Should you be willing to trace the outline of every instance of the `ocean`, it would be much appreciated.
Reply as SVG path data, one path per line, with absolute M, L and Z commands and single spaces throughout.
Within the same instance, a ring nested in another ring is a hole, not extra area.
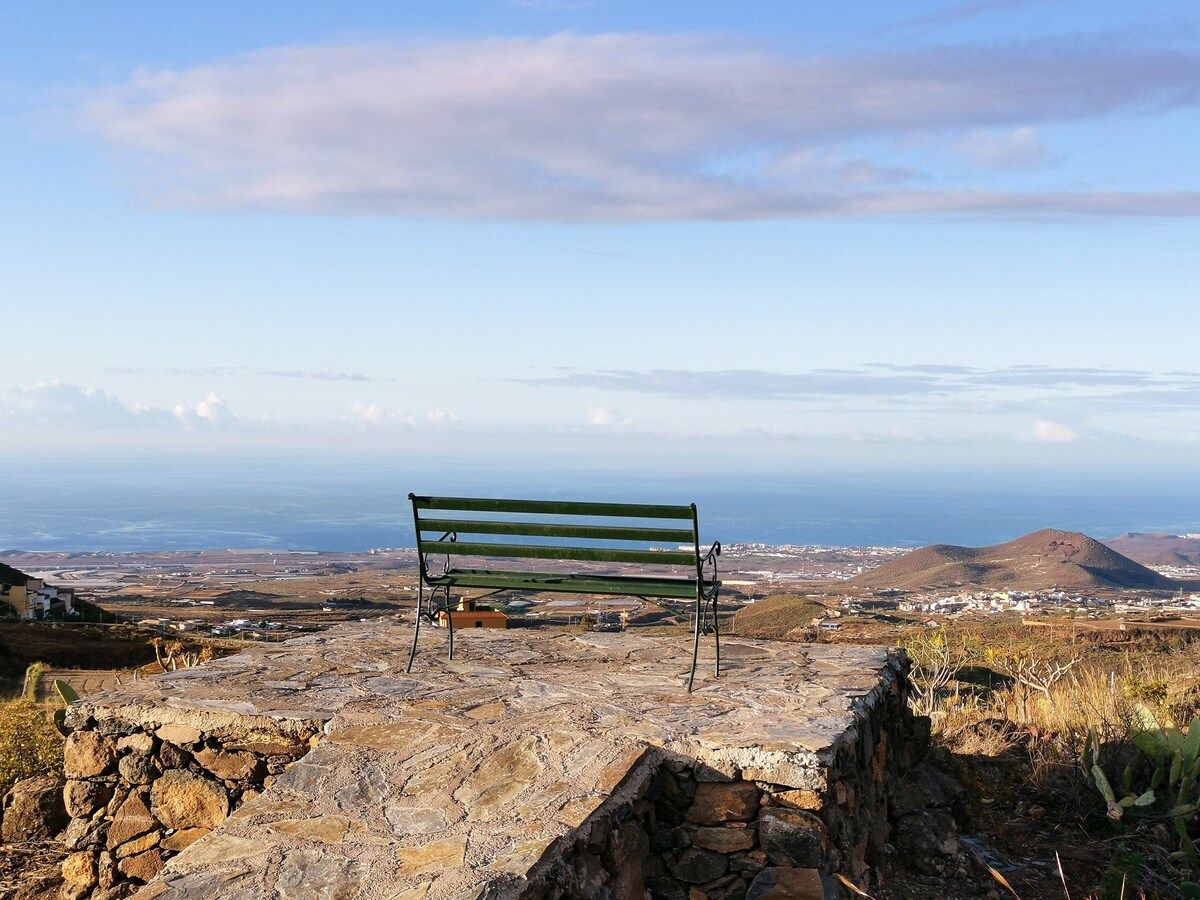
M 0 550 L 127 551 L 166 549 L 268 548 L 349 552 L 414 545 L 408 492 L 449 495 L 676 503 L 697 502 L 703 542 L 914 547 L 935 542 L 979 546 L 1009 540 L 1046 526 L 1080 531 L 1101 539 L 1130 531 L 1200 532 L 1200 484 L 1169 473 L 1132 473 L 1116 479 L 1102 472 L 1010 471 L 641 472 L 624 470 L 512 468 L 488 469 L 386 460 L 332 460 L 196 459 L 160 460 L 115 459 L 83 462 L 7 461 L 0 467 Z

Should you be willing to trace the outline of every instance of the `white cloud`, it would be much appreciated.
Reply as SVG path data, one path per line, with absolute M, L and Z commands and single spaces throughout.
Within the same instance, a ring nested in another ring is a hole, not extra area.
M 105 431 L 115 432 L 152 429 L 163 432 L 252 432 L 265 438 L 272 434 L 288 434 L 300 429 L 312 432 L 338 433 L 350 425 L 372 429 L 402 431 L 443 429 L 460 425 L 460 417 L 452 410 L 436 409 L 419 413 L 384 407 L 376 403 L 355 402 L 342 419 L 296 421 L 269 414 L 254 419 L 236 415 L 221 395 L 210 391 L 194 402 L 182 402 L 166 407 L 127 403 L 103 390 L 56 382 L 28 385 L 0 386 L 0 439 L 8 431 L 50 430 Z
M 1035 440 L 1048 443 L 1072 443 L 1078 439 L 1077 433 L 1063 425 L 1047 420 L 1039 420 L 1034 424 L 1033 436 Z
M 592 407 L 587 410 L 587 420 L 589 425 L 602 428 L 626 428 L 632 426 L 632 420 L 615 411 L 605 407 Z
M 894 183 L 918 178 L 905 160 L 865 158 L 854 142 L 887 148 L 916 136 L 953 146 L 985 165 L 1014 165 L 1043 153 L 1035 130 L 1039 125 L 1197 105 L 1200 57 L 1184 51 L 1126 49 L 1115 38 L 932 49 L 904 54 L 786 55 L 760 50 L 729 38 L 682 35 L 564 33 L 545 38 L 499 37 L 398 45 L 366 44 L 268 49 L 179 71 L 138 70 L 125 82 L 91 94 L 79 112 L 82 125 L 131 158 L 138 180 L 158 201 L 195 207 L 325 213 L 547 220 L 737 219 L 955 212 L 959 213 L 1200 216 L 1200 193 L 1188 190 L 997 190 L 944 177 L 944 187 L 917 190 Z
M 37 430 L 58 429 L 64 431 L 137 431 L 142 430 L 177 431 L 181 429 L 214 428 L 246 424 L 237 418 L 218 395 L 210 392 L 194 404 L 178 403 L 170 409 L 142 404 L 129 404 L 101 389 L 84 387 L 60 382 L 46 382 L 34 384 L 0 387 L 0 423 L 14 429 Z
M 176 404 L 173 410 L 174 415 L 188 427 L 220 427 L 233 423 L 235 418 L 222 399 L 214 393 L 209 393 L 195 405 Z
M 439 409 L 432 410 L 419 414 L 394 408 L 385 408 L 375 403 L 354 402 L 350 409 L 349 421 L 357 425 L 385 429 L 412 429 L 418 427 L 442 427 L 451 425 L 459 422 L 459 416 L 451 411 Z
M 258 373 L 264 376 L 287 378 L 304 379 L 323 381 L 352 381 L 359 382 L 371 380 L 361 373 L 351 373 L 332 371 L 291 370 L 287 371 L 268 370 Z
M 55 428 L 73 427 L 106 429 L 111 428 L 152 427 L 169 422 L 171 417 L 167 411 L 143 407 L 130 407 L 117 398 L 100 389 L 83 387 L 55 381 L 0 387 L 0 422 L 10 427 Z
M 383 410 L 376 404 L 366 404 L 359 402 L 354 402 L 351 407 L 351 418 L 353 420 L 372 425 L 379 424 L 383 419 Z
M 920 177 L 920 173 L 910 168 L 887 166 L 865 159 L 848 156 L 838 148 L 820 150 L 810 147 L 789 150 L 771 159 L 764 169 L 764 174 L 781 185 L 812 190 L 833 184 L 848 187 L 869 187 L 875 185 L 902 183 Z
M 1000 133 L 980 130 L 971 131 L 956 143 L 954 149 L 975 165 L 987 168 L 1011 168 L 1034 165 L 1045 161 L 1049 155 L 1034 128 L 1026 126 Z

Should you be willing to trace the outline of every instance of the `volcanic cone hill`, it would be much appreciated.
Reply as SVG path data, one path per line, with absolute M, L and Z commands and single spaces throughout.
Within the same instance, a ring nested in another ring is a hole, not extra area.
M 873 588 L 922 589 L 973 586 L 1005 590 L 1035 590 L 1056 587 L 1067 590 L 1084 590 L 1107 588 L 1171 589 L 1178 586 L 1175 582 L 1131 560 L 1092 538 L 1080 533 L 1049 529 L 1043 529 L 1009 542 L 980 548 L 940 545 L 922 548 L 851 580 L 850 584 Z
M 1200 566 L 1200 539 L 1193 537 L 1185 537 L 1167 533 L 1138 533 L 1130 532 L 1103 542 L 1108 546 L 1118 552 L 1145 565 L 1166 566 Z

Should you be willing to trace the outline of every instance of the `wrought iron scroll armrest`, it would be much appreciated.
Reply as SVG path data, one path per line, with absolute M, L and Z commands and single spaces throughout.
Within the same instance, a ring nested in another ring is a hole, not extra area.
M 711 567 L 711 576 L 708 580 L 715 586 L 717 579 L 717 559 L 721 552 L 721 546 L 719 541 L 715 541 L 700 562 L 702 571 L 706 567 Z
M 453 543 L 457 541 L 457 532 L 445 532 L 438 540 L 438 542 L 446 542 Z M 448 574 L 450 570 L 450 561 L 451 555 L 449 550 L 445 555 L 442 574 L 443 576 Z

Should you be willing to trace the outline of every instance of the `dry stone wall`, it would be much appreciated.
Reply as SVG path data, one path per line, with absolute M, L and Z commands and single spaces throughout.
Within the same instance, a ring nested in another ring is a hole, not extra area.
M 780 790 L 774 796 L 773 804 L 817 811 L 830 832 L 827 865 L 831 871 L 842 873 L 858 884 L 870 883 L 869 869 L 881 863 L 893 829 L 895 792 L 907 773 L 927 753 L 931 726 L 927 718 L 914 716 L 908 705 L 908 684 L 906 668 L 880 687 L 877 702 L 864 706 L 854 725 L 830 753 L 827 789 L 820 796 L 810 792 Z
M 219 826 L 241 803 L 267 789 L 290 764 L 308 752 L 316 729 L 290 736 L 280 734 L 234 735 L 204 732 L 192 725 L 127 722 L 117 718 L 87 719 L 65 741 L 64 768 L 67 779 L 63 795 L 70 822 L 63 839 L 70 854 L 63 863 L 63 900 L 126 898 L 158 874 L 167 860 Z
M 636 790 L 619 792 L 573 833 L 557 843 L 530 872 L 519 900 L 568 900 L 585 896 L 613 900 L 741 900 L 759 883 L 822 884 L 824 825 L 811 813 L 791 811 L 780 820 L 779 811 L 762 807 L 770 795 L 754 783 L 739 779 L 723 781 L 698 780 L 717 774 L 686 761 L 658 757 L 647 771 L 635 775 Z
M 832 753 L 825 791 L 744 779 L 740 771 L 727 774 L 694 760 L 666 755 L 653 756 L 648 772 L 632 773 L 623 788 L 574 833 L 549 852 L 532 872 L 520 900 L 566 900 L 583 897 L 630 900 L 835 900 L 848 895 L 834 877 L 839 873 L 859 884 L 871 883 L 871 867 L 881 862 L 897 817 L 908 810 L 894 795 L 928 747 L 928 720 L 912 716 L 907 703 L 905 677 L 897 677 L 879 687 L 879 702 L 865 705 L 855 724 Z
M 887 747 L 905 748 L 903 756 L 918 752 L 923 728 L 900 709 L 899 729 L 881 721 L 874 747 L 857 747 L 842 760 L 869 759 L 870 767 L 845 766 L 825 798 L 811 791 L 729 777 L 692 761 L 659 758 L 636 792 L 604 806 L 558 847 L 551 849 L 531 873 L 520 900 L 567 900 L 586 897 L 619 900 L 834 900 L 845 895 L 833 876 L 840 873 L 868 881 L 868 865 L 879 860 L 890 836 L 889 793 L 899 776 L 901 761 L 887 755 Z

